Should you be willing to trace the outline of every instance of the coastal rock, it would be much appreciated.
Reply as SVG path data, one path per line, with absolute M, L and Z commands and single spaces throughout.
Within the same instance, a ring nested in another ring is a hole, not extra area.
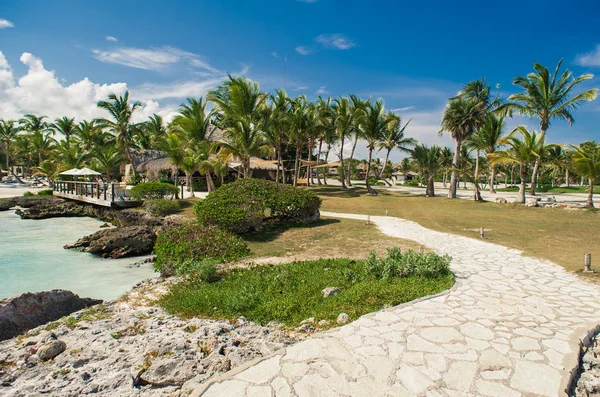
M 0 201 L 0 212 L 3 211 L 7 211 L 13 207 L 14 207 L 16 203 L 15 202 L 14 200 L 8 200 L 4 201 Z
M 20 207 L 26 208 L 16 210 L 16 213 L 23 219 L 45 219 L 59 217 L 80 217 L 89 215 L 85 212 L 85 207 L 75 202 L 61 199 L 51 198 L 19 198 L 16 203 Z
M 84 251 L 107 258 L 113 258 L 113 259 L 131 256 L 136 256 L 149 254 L 152 252 L 156 239 L 156 235 L 153 230 L 146 226 L 129 226 L 117 228 L 103 229 L 91 235 L 84 237 L 73 244 L 65 245 L 64 249 L 80 248 Z
M 339 289 L 335 287 L 329 287 L 322 290 L 323 297 L 326 298 L 333 296 L 339 293 L 340 293 L 340 289 Z
M 246 320 L 242 326 L 228 321 L 193 318 L 183 319 L 169 314 L 158 306 L 143 306 L 139 304 L 141 297 L 150 297 L 154 300 L 167 291 L 173 280 L 152 279 L 142 282 L 122 299 L 105 303 L 99 307 L 71 315 L 68 321 L 61 320 L 53 324 L 52 331 L 46 331 L 44 326 L 32 330 L 22 337 L 0 342 L 0 395 L 15 396 L 45 395 L 52 396 L 93 396 L 97 397 L 130 396 L 157 397 L 187 395 L 199 384 L 257 358 L 268 356 L 279 349 L 306 337 L 259 325 Z M 61 341 L 66 344 L 66 350 L 50 360 L 42 361 L 38 355 L 44 344 Z
M 54 358 L 66 350 L 66 343 L 62 341 L 58 340 L 51 340 L 40 347 L 37 351 L 37 355 L 41 361 L 46 361 Z
M 0 341 L 8 339 L 16 336 L 23 332 L 35 327 L 60 318 L 87 307 L 101 303 L 103 301 L 87 298 L 81 298 L 70 291 L 62 290 L 53 290 L 36 293 L 27 293 L 0 302 Z

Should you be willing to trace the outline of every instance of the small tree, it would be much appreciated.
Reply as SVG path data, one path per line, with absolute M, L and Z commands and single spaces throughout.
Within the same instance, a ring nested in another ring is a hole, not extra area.
M 594 207 L 593 198 L 593 189 L 595 180 L 600 176 L 600 145 L 593 141 L 586 141 L 577 146 L 571 145 L 572 150 L 573 166 L 580 175 L 589 179 L 589 187 L 586 205 L 589 209 Z
M 426 182 L 426 197 L 432 197 L 435 195 L 434 188 L 434 179 L 441 167 L 441 150 L 439 146 L 435 145 L 428 147 L 422 144 L 421 144 L 414 147 L 411 151 L 411 156 L 415 165 L 417 168 L 420 175 Z

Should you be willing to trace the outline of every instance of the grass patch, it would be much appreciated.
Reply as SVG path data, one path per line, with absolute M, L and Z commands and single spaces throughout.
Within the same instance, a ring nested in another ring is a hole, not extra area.
M 254 257 L 293 257 L 297 259 L 311 259 L 344 257 L 354 259 L 364 258 L 371 250 L 381 255 L 390 247 L 418 250 L 419 245 L 414 242 L 388 236 L 379 231 L 375 224 L 367 225 L 365 221 L 346 219 L 323 218 L 317 223 L 306 225 L 284 226 L 269 227 L 259 233 L 253 233 L 241 236 L 247 243 Z
M 389 215 L 417 222 L 423 226 L 431 229 L 479 239 L 479 228 L 484 227 L 487 241 L 522 250 L 527 255 L 552 261 L 571 271 L 580 271 L 583 267 L 583 258 L 585 253 L 591 253 L 593 257 L 600 258 L 600 247 L 597 243 L 599 236 L 600 217 L 596 210 L 567 210 L 560 208 L 527 207 L 516 204 L 498 204 L 490 202 L 477 202 L 460 199 L 449 200 L 444 197 L 435 197 L 429 198 L 389 191 L 379 191 L 379 196 L 367 196 L 366 189 L 358 188 L 343 191 L 338 187 L 316 187 L 310 188 L 322 198 L 322 211 L 376 215 L 383 216 L 387 208 Z M 600 275 L 592 275 L 592 277 L 600 281 Z
M 159 302 L 168 312 L 187 317 L 194 316 L 231 319 L 241 316 L 262 324 L 275 321 L 291 326 L 297 326 L 302 320 L 312 317 L 318 320 L 329 320 L 334 323 L 338 315 L 345 311 L 353 320 L 364 314 L 440 292 L 452 286 L 455 278 L 447 269 L 448 258 L 436 256 L 437 260 L 446 262 L 444 269 L 429 277 L 417 276 L 418 272 L 411 272 L 398 276 L 399 272 L 393 270 L 383 277 L 378 266 L 370 267 L 369 260 L 327 259 L 291 263 L 280 265 L 234 269 L 226 273 L 219 281 L 212 283 L 198 283 L 190 279 L 174 285 L 169 293 L 161 298 Z M 342 292 L 324 299 L 321 291 L 328 287 L 338 287 Z M 398 261 L 400 268 L 407 261 Z M 394 269 L 394 263 L 390 262 L 388 266 Z
M 536 192 L 549 193 L 559 194 L 570 193 L 578 193 L 587 194 L 589 191 L 589 186 L 573 186 L 565 187 L 567 186 L 555 187 L 547 187 L 545 186 L 536 188 Z M 499 188 L 494 189 L 498 192 L 519 192 L 519 186 L 512 186 L 514 187 Z M 600 186 L 594 186 L 593 190 L 595 194 L 600 194 Z M 529 185 L 526 189 L 526 193 L 528 193 L 530 189 Z

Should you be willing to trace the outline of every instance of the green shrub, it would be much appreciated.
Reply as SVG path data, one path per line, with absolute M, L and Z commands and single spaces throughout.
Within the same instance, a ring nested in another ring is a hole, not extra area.
M 149 213 L 154 216 L 165 216 L 176 213 L 180 210 L 180 206 L 179 202 L 175 200 L 154 199 L 152 200 L 147 200 L 144 202 L 144 206 Z
M 52 196 L 53 194 L 53 190 L 51 189 L 44 189 L 37 192 L 37 196 Z
M 188 269 L 196 267 L 196 263 L 202 263 L 206 258 L 221 262 L 232 261 L 247 255 L 251 252 L 246 243 L 238 237 L 215 226 L 203 226 L 196 223 L 189 223 L 159 234 L 154 248 L 156 256 L 155 270 L 160 271 L 163 276 L 169 276 L 179 273 L 184 273 Z
M 418 179 L 412 179 L 414 180 L 406 181 L 404 182 L 404 186 L 417 187 L 421 187 L 420 183 Z
M 386 256 L 382 258 L 377 258 L 374 252 L 371 252 L 368 258 L 365 262 L 365 271 L 369 274 L 371 274 L 378 278 L 387 279 L 406 277 L 413 275 L 421 277 L 432 278 L 450 273 L 450 257 L 446 255 L 440 256 L 432 252 L 421 254 L 411 250 L 402 253 L 400 248 L 392 248 L 387 250 Z
M 220 278 L 216 268 L 219 261 L 210 258 L 206 258 L 200 261 L 194 260 L 188 260 L 180 264 L 177 269 L 177 274 L 181 275 L 186 274 L 191 276 L 196 282 L 206 282 L 210 283 L 218 281 Z
M 34 193 L 27 191 L 23 193 L 23 197 L 31 197 L 35 195 Z
M 141 183 L 133 187 L 130 191 L 131 196 L 136 200 L 168 199 L 168 198 L 172 199 L 178 192 L 178 188 L 171 184 L 159 182 L 147 182 L 145 183 Z
M 353 319 L 370 312 L 380 310 L 386 305 L 393 306 L 425 296 L 438 293 L 452 286 L 454 278 L 450 272 L 436 277 L 424 277 L 414 274 L 406 276 L 384 279 L 365 271 L 365 260 L 327 259 L 233 269 L 225 273 L 215 283 L 197 282 L 192 278 L 187 278 L 173 286 L 168 294 L 161 297 L 159 304 L 172 313 L 184 316 L 195 316 L 219 318 L 232 318 L 243 316 L 251 320 L 265 324 L 273 320 L 291 326 L 297 326 L 304 319 L 314 317 L 318 320 L 327 319 L 333 325 L 339 313 L 345 312 Z M 322 289 L 333 286 L 341 289 L 338 294 L 327 298 L 323 298 Z
M 173 185 L 175 184 L 171 181 L 171 179 L 164 177 L 162 177 L 158 179 L 157 182 L 170 184 Z
M 253 230 L 260 230 L 265 222 L 284 223 L 300 223 L 316 213 L 320 207 L 321 201 L 313 192 L 288 185 L 282 185 L 271 181 L 249 178 L 251 179 L 239 179 L 234 182 L 222 186 L 209 194 L 207 198 L 196 203 L 194 209 L 200 223 L 218 226 L 234 233 L 243 233 Z

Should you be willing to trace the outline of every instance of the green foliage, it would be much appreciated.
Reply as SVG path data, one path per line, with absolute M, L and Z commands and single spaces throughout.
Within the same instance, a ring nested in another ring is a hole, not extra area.
M 218 260 L 210 258 L 205 258 L 201 260 L 191 259 L 181 262 L 177 268 L 177 273 L 181 275 L 187 274 L 194 278 L 198 281 L 211 283 L 219 280 L 219 276 L 217 272 L 217 268 Z
M 172 199 L 178 192 L 178 188 L 172 184 L 165 183 L 159 182 L 147 182 L 145 183 L 141 183 L 133 187 L 130 192 L 132 197 L 136 200 L 168 199 L 168 198 Z
M 146 200 L 144 203 L 144 207 L 151 215 L 156 216 L 166 216 L 178 212 L 181 208 L 179 202 L 175 200 L 155 199 L 150 200 Z
M 387 251 L 385 258 L 377 258 L 374 252 L 371 252 L 365 263 L 367 272 L 374 275 L 379 278 L 386 279 L 411 276 L 415 275 L 420 277 L 433 278 L 449 274 L 451 269 L 449 267 L 451 258 L 447 255 L 441 256 L 431 252 L 426 254 L 421 254 L 411 250 L 402 253 L 399 248 L 392 248 Z
M 421 187 L 421 185 L 418 179 L 415 179 L 407 181 L 404 182 L 404 186 L 415 187 Z
M 53 194 L 53 190 L 51 189 L 44 189 L 37 192 L 37 196 L 52 196 Z
M 189 223 L 159 234 L 155 246 L 156 260 L 154 265 L 156 270 L 161 272 L 163 276 L 185 273 L 187 270 L 202 269 L 205 265 L 204 261 L 208 258 L 219 262 L 232 261 L 249 254 L 250 252 L 245 242 L 238 237 L 214 226 L 203 226 L 196 223 Z
M 193 187 L 194 191 L 203 192 L 208 190 L 207 187 L 207 183 L 206 179 L 202 179 L 195 182 L 193 182 Z M 221 185 L 221 180 L 217 178 L 218 179 L 213 179 L 213 183 L 214 183 L 216 188 L 220 187 Z
M 200 223 L 219 226 L 234 233 L 243 233 L 253 230 L 260 230 L 265 222 L 286 223 L 296 223 L 315 213 L 320 206 L 321 200 L 311 191 L 300 189 L 270 181 L 258 179 L 239 179 L 232 183 L 222 186 L 207 196 L 207 198 L 196 203 L 194 209 Z
M 169 293 L 161 298 L 160 304 L 172 313 L 185 316 L 205 316 L 221 318 L 234 318 L 242 315 L 249 319 L 264 324 L 274 320 L 294 327 L 305 319 L 314 316 L 317 320 L 326 319 L 334 322 L 339 313 L 346 312 L 353 320 L 366 313 L 378 310 L 387 305 L 396 305 L 445 290 L 455 282 L 451 272 L 438 272 L 436 277 L 421 265 L 415 266 L 423 271 L 406 273 L 399 277 L 400 272 L 390 270 L 386 276 L 379 274 L 378 267 L 371 269 L 365 261 L 345 259 L 323 259 L 270 266 L 260 266 L 233 270 L 223 275 L 221 279 L 212 283 L 200 283 L 191 278 L 174 285 Z M 321 290 L 328 287 L 337 287 L 342 291 L 338 294 L 324 299 Z M 439 262 L 444 262 L 447 258 L 432 259 L 435 254 L 428 254 L 420 261 L 432 266 Z M 397 256 L 412 258 L 411 254 L 401 254 L 397 251 L 391 251 L 390 261 L 398 261 Z
M 31 197 L 35 195 L 34 193 L 27 191 L 23 193 L 23 197 Z
M 170 184 L 173 185 L 173 183 L 170 179 L 165 177 L 160 177 L 162 178 L 159 178 L 157 182 Z

